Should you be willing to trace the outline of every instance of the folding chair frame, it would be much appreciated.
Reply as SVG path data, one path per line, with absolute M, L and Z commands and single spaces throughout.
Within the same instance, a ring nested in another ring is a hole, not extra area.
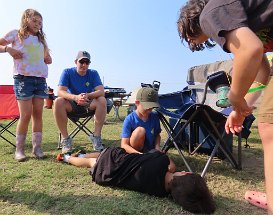
M 167 152 L 172 145 L 177 149 L 188 170 L 192 173 L 192 170 L 184 155 L 182 149 L 178 147 L 184 145 L 178 142 L 179 138 L 188 126 L 190 127 L 190 134 L 194 133 L 193 132 L 192 128 L 197 125 L 205 128 L 209 126 L 212 130 L 206 129 L 210 136 L 214 139 L 216 143 L 202 172 L 200 176 L 204 177 L 213 158 L 216 154 L 217 150 L 220 149 L 231 164 L 234 168 L 240 170 L 242 169 L 241 158 L 241 134 L 238 134 L 238 153 L 237 162 L 231 152 L 227 148 L 225 142 L 223 138 L 225 131 L 221 135 L 219 130 L 210 116 L 210 113 L 215 112 L 220 119 L 219 123 L 223 126 L 226 120 L 226 117 L 220 113 L 214 110 L 208 105 L 204 105 L 206 97 L 208 82 L 205 87 L 203 99 L 201 104 L 192 104 L 184 113 L 172 128 L 170 124 L 164 116 L 162 111 L 159 109 L 157 110 L 160 120 L 168 135 L 168 138 L 163 147 L 163 151 Z M 189 150 L 190 154 L 194 154 L 197 150 L 191 151 L 191 142 L 189 142 Z M 200 148 L 205 141 L 200 142 L 196 148 Z M 180 124 L 181 126 L 178 132 L 175 132 Z M 207 126 L 203 123 L 206 122 Z M 197 134 L 199 136 L 198 132 L 195 136 L 195 138 Z
M 10 131 L 9 130 L 10 127 L 19 120 L 19 116 L 18 118 L 15 118 L 11 121 L 5 126 L 4 127 L 1 123 L 0 126 L 1 130 L 0 131 L 0 137 L 6 141 L 13 146 L 16 147 L 13 143 L 2 135 L 4 132 L 7 132 L 14 137 L 16 137 L 16 135 Z
M 68 135 L 72 138 L 73 138 L 81 131 L 83 131 L 88 137 L 94 133 L 85 125 L 94 117 L 95 113 L 95 111 L 89 111 L 89 112 L 82 114 L 79 115 L 75 114 L 68 114 L 67 116 L 70 121 L 76 126 L 73 131 Z M 108 114 L 111 110 L 113 106 L 113 102 L 108 98 L 106 98 L 107 102 L 107 112 Z M 57 148 L 60 149 L 62 148 L 61 143 L 61 141 L 62 137 L 60 132 L 59 137 L 59 139 Z
M 90 129 L 86 127 L 86 124 L 94 117 L 95 111 L 91 111 L 91 112 L 83 114 L 84 115 L 77 116 L 72 115 L 68 115 L 68 119 L 76 126 L 73 131 L 68 135 L 72 138 L 73 138 L 81 131 L 82 131 L 88 136 L 89 136 L 94 133 L 90 130 Z M 61 144 L 61 140 L 62 138 L 61 133 L 59 134 L 58 149 L 60 149 L 62 148 Z
M 13 143 L 4 136 L 4 133 L 7 133 L 15 137 L 17 136 L 9 130 L 11 126 L 17 122 L 19 120 L 20 116 L 18 105 L 16 99 L 13 88 L 13 85 L 0 85 L 0 101 L 1 105 L 0 110 L 0 121 L 10 121 L 6 124 L 0 123 L 0 137 L 11 145 L 15 147 L 17 147 Z

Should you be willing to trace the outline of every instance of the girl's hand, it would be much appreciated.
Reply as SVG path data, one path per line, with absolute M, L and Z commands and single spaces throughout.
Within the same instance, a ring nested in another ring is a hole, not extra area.
M 50 55 L 46 55 L 44 58 L 44 62 L 47 64 L 51 64 L 52 63 L 52 59 Z
M 15 59 L 22 59 L 23 57 L 23 53 L 22 52 L 10 47 L 8 47 L 7 52 Z
M 225 125 L 225 130 L 228 135 L 230 132 L 234 134 L 237 133 L 241 132 L 242 130 L 242 125 L 244 121 L 245 117 L 245 116 L 242 115 L 236 111 L 233 110 L 228 117 Z
M 228 95 L 229 102 L 231 103 L 233 110 L 245 117 L 250 114 L 252 113 L 253 109 L 253 108 L 248 106 L 246 100 L 243 98 L 239 98 L 239 99 L 230 92 Z

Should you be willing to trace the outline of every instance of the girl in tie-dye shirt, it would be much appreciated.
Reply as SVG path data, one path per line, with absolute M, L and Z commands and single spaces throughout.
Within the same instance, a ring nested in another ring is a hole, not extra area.
M 13 78 L 14 76 L 14 89 L 20 112 L 20 117 L 16 131 L 16 144 L 15 159 L 19 161 L 26 161 L 26 156 L 24 150 L 29 121 L 32 116 L 32 146 L 33 144 L 32 154 L 38 158 L 44 158 L 44 154 L 41 149 L 42 137 L 42 116 L 44 99 L 48 97 L 46 79 L 48 75 L 48 69 L 47 64 L 51 64 L 52 61 L 42 28 L 43 19 L 41 15 L 38 11 L 31 9 L 26 9 L 22 15 L 20 29 L 18 30 L 13 30 L 8 33 L 2 38 L 0 38 L 0 52 L 7 52 L 13 57 L 14 63 Z

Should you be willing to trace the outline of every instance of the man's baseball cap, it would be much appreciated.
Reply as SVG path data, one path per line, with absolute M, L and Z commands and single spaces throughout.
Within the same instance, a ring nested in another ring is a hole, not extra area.
M 158 102 L 158 92 L 152 88 L 150 87 L 144 87 L 140 89 L 139 89 L 136 96 L 136 100 L 138 100 L 144 109 L 156 108 L 160 107 L 159 103 Z
M 79 51 L 77 55 L 76 60 L 87 59 L 90 61 L 91 61 L 91 59 L 90 54 L 86 51 Z

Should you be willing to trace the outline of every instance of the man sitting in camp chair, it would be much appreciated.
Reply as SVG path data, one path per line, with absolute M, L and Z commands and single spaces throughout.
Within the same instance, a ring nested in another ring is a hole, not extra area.
M 101 139 L 101 133 L 104 121 L 106 116 L 107 104 L 105 97 L 104 90 L 99 74 L 96 70 L 88 69 L 90 62 L 90 54 L 85 51 L 79 51 L 75 61 L 76 67 L 65 69 L 62 74 L 58 86 L 58 97 L 54 103 L 54 110 L 53 110 L 56 122 L 62 136 L 61 144 L 62 146 L 62 153 L 66 153 L 72 150 L 72 138 L 69 137 L 67 127 L 68 117 L 66 116 L 74 114 L 79 117 L 81 114 L 85 114 L 89 112 L 93 112 L 95 116 L 95 126 L 94 133 L 89 137 L 93 143 L 93 147 L 95 151 L 102 151 L 104 147 L 103 147 Z

